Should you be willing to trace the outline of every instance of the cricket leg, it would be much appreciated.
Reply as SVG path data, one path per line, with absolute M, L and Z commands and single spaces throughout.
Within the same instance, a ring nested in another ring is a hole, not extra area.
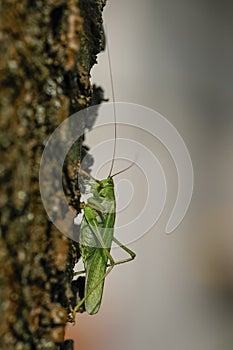
M 130 257 L 116 262 L 114 260 L 106 247 L 104 247 L 101 235 L 100 238 L 97 232 L 96 236 L 100 243 L 102 247 L 105 251 L 110 263 L 109 267 L 105 274 L 99 279 L 95 285 L 83 299 L 77 304 L 73 310 L 73 319 L 75 319 L 75 314 L 87 299 L 93 292 L 98 286 L 108 275 L 114 267 L 116 265 L 122 264 L 130 261 L 134 259 L 136 255 L 134 252 L 127 247 L 125 246 L 114 237 L 113 236 L 113 241 L 120 247 L 130 255 Z
M 85 273 L 86 272 L 85 269 L 77 272 L 74 272 L 74 276 L 77 276 Z
M 116 244 L 130 255 L 130 257 L 116 262 L 114 262 L 114 266 L 117 265 L 122 264 L 128 262 L 132 260 L 136 257 L 136 254 L 131 250 L 127 247 L 125 246 L 119 241 L 114 237 L 113 236 L 113 240 Z
M 106 253 L 110 262 L 109 268 L 103 276 L 99 279 L 95 285 L 91 290 L 77 305 L 74 309 L 73 312 L 73 317 L 75 317 L 75 314 L 82 305 L 86 300 L 93 292 L 98 286 L 108 275 L 114 267 L 115 265 L 119 265 L 130 261 L 134 259 L 136 256 L 136 254 L 131 250 L 127 247 L 125 246 L 119 241 L 114 237 L 113 236 L 113 241 L 120 247 L 130 255 L 130 257 L 119 261 L 115 262 L 108 250 L 104 247 L 102 239 L 102 237 L 97 237 L 99 236 L 95 231 L 96 236 Z
M 75 307 L 72 311 L 73 316 L 73 320 L 75 320 L 75 317 L 76 313 L 83 304 L 87 299 L 94 291 L 98 286 L 108 275 L 111 271 L 115 265 L 111 265 L 104 275 L 100 278 L 94 286 L 89 292 Z

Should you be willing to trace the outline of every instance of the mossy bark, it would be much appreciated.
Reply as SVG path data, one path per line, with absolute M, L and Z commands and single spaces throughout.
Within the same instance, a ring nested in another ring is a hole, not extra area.
M 3 0 L 1 4 L 0 25 L 0 52 L 1 89 L 0 102 L 1 107 L 0 124 L 0 170 L 1 186 L 0 201 L 1 219 L 0 242 L 0 311 L 1 315 L 0 336 L 0 349 L 6 350 L 58 349 L 64 338 L 64 333 L 72 291 L 71 290 L 72 270 L 79 253 L 74 244 L 54 227 L 48 218 L 42 204 L 39 189 L 39 165 L 45 142 L 56 127 L 71 114 L 93 103 L 93 89 L 90 83 L 90 69 L 96 61 L 96 56 L 103 48 L 102 11 L 106 0 L 46 0 Z M 72 200 L 73 193 L 67 191 Z M 77 157 L 81 158 L 80 150 Z

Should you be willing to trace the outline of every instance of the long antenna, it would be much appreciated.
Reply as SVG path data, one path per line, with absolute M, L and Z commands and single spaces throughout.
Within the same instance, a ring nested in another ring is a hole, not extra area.
M 136 161 L 132 162 L 129 166 L 118 172 L 112 175 L 112 177 L 113 177 L 122 173 L 126 171 L 132 167 L 134 164 L 135 166 L 135 162 Z
M 116 143 L 117 133 L 116 116 L 116 110 L 115 101 L 116 103 L 115 97 L 113 81 L 112 67 L 111 62 L 109 49 L 108 42 L 106 39 L 107 45 L 107 51 L 108 59 L 110 74 L 111 87 L 112 93 L 113 103 L 114 121 L 114 144 L 112 160 L 110 169 L 108 177 L 109 175 L 110 177 L 113 169 L 115 159 L 116 151 Z
M 80 168 L 78 168 L 78 172 L 86 176 L 87 177 L 88 177 L 94 180 L 95 182 L 99 183 L 101 182 L 93 177 L 93 176 L 82 169 Z

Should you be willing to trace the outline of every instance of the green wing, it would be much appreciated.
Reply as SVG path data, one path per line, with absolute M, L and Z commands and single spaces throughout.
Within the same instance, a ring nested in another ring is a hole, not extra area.
M 108 259 L 107 251 L 110 251 L 110 249 L 113 237 L 113 230 L 115 214 L 106 214 L 101 216 L 101 221 L 98 212 L 94 209 L 87 206 L 84 209 L 84 216 L 81 227 L 80 248 L 86 273 L 85 290 L 85 295 L 91 294 L 90 295 L 85 302 L 85 309 L 90 314 L 94 314 L 98 312 L 101 303 L 104 284 L 104 276 L 106 272 Z M 101 247 L 109 247 L 105 249 Z
M 93 314 L 97 313 L 100 307 L 101 303 L 105 279 L 102 277 L 106 274 L 107 262 L 108 259 L 104 250 L 105 249 L 97 248 L 90 261 L 87 260 L 85 266 L 86 271 L 85 292 L 85 296 L 92 291 L 92 292 L 85 302 L 85 308 L 88 314 Z M 98 282 L 103 278 L 103 280 L 99 283 L 97 287 L 96 286 Z

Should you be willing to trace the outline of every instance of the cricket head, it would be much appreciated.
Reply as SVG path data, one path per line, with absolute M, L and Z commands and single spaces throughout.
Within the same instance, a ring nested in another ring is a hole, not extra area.
M 114 197 L 114 184 L 113 180 L 111 176 L 109 176 L 105 179 L 101 180 L 96 184 L 96 188 L 100 196 L 104 199 L 113 199 Z

